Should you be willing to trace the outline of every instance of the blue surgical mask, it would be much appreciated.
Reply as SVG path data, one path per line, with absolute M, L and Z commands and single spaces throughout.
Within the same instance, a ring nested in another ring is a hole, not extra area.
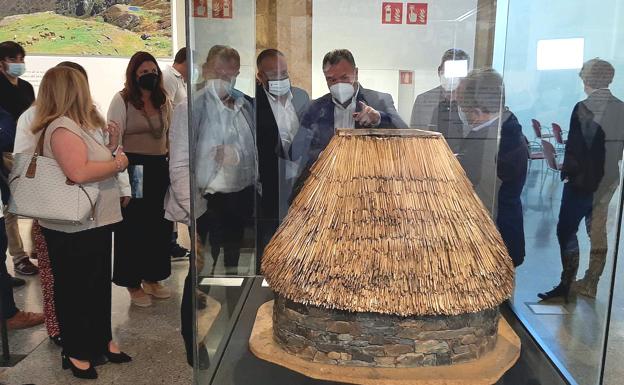
M 25 63 L 7 63 L 7 68 L 6 73 L 10 76 L 16 78 L 22 76 L 25 72 L 26 70 Z

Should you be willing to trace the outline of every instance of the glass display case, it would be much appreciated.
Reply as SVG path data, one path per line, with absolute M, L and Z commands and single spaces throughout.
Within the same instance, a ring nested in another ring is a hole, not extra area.
M 187 5 L 187 46 L 191 55 L 188 104 L 177 107 L 173 118 L 188 120 L 188 132 L 176 133 L 189 140 L 172 141 L 171 157 L 190 170 L 194 244 L 194 258 L 185 289 L 182 330 L 193 358 L 196 384 L 326 384 L 258 359 L 249 351 L 248 340 L 258 307 L 273 295 L 262 275 L 262 254 L 310 174 L 310 168 L 338 128 L 420 129 L 441 132 L 497 227 L 516 269 L 514 293 L 501 310 L 523 343 L 520 361 L 502 377 L 498 384 L 617 384 L 621 375 L 622 303 L 617 261 L 621 220 L 621 162 L 624 143 L 624 105 L 618 98 L 624 94 L 621 24 L 624 20 L 621 1 L 588 1 L 452 0 L 441 2 L 358 0 L 188 0 Z

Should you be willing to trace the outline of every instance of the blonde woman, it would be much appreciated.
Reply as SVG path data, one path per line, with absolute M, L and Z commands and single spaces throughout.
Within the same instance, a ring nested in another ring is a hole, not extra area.
M 46 72 L 40 85 L 32 131 L 36 135 L 44 135 L 43 155 L 56 160 L 68 179 L 76 183 L 97 183 L 100 191 L 96 204 L 94 220 L 78 225 L 70 225 L 44 221 L 39 221 L 47 244 L 54 281 L 54 294 L 56 310 L 62 337 L 62 363 L 64 369 L 70 368 L 75 377 L 89 379 L 98 378 L 92 362 L 99 361 L 105 355 L 111 363 L 129 362 L 131 358 L 120 350 L 112 340 L 111 325 L 111 259 L 112 225 L 121 221 L 120 196 L 116 176 L 128 167 L 128 159 L 120 148 L 115 157 L 102 140 L 102 129 L 107 124 L 94 106 L 86 79 L 79 71 L 66 67 L 55 67 Z

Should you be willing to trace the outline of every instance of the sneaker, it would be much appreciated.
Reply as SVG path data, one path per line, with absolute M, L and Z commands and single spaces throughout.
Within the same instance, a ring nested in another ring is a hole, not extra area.
M 140 289 L 129 293 L 130 293 L 131 301 L 132 304 L 139 307 L 149 307 L 152 305 L 152 301 L 150 296 L 146 294 L 143 290 Z
M 171 291 L 167 288 L 158 282 L 154 283 L 143 282 L 143 291 L 148 294 L 158 299 L 166 299 L 171 297 Z
M 172 247 L 171 256 L 171 260 L 174 261 L 184 260 L 190 256 L 189 250 L 183 247 L 176 243 Z
M 6 322 L 8 330 L 13 330 L 29 328 L 35 326 L 39 325 L 44 323 L 44 315 L 41 313 L 34 313 L 30 312 L 18 311 L 13 317 L 9 318 Z
M 20 287 L 25 285 L 26 281 L 23 279 L 11 276 L 8 277 L 10 277 L 10 281 L 11 287 L 15 288 L 16 287 Z
M 28 258 L 24 258 L 24 259 L 19 262 L 20 263 L 15 264 L 14 269 L 16 273 L 23 275 L 34 275 L 38 274 L 39 270 L 37 266 L 32 263 Z

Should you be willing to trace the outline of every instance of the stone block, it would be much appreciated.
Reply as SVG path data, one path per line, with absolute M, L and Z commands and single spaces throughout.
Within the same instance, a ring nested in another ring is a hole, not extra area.
M 396 360 L 397 367 L 413 367 L 422 366 L 422 362 L 424 361 L 424 355 L 416 353 L 410 353 L 399 356 Z
M 422 332 L 417 335 L 414 339 L 421 340 L 449 340 L 458 339 L 462 338 L 467 335 L 473 334 L 475 333 L 475 329 L 471 327 L 465 327 L 467 328 L 456 329 L 458 330 L 436 331 Z
M 381 357 L 385 355 L 385 349 L 381 346 L 370 346 L 362 348 L 362 352 L 365 354 L 375 357 Z
M 430 354 L 440 354 L 449 353 L 450 349 L 448 343 L 444 341 L 432 340 L 426 341 L 418 341 L 415 343 L 415 347 L 414 351 L 417 353 Z
M 422 363 L 423 366 L 435 366 L 437 362 L 437 358 L 435 354 L 428 354 L 430 355 L 425 355 L 423 360 Z
M 453 353 L 457 354 L 459 355 L 468 353 L 474 351 L 474 350 L 472 347 L 475 345 L 458 345 L 453 347 Z
M 351 361 L 353 356 L 347 353 L 340 353 L 340 360 L 345 361 Z
M 375 357 L 374 362 L 380 366 L 390 367 L 394 367 L 396 364 L 396 357 Z
M 367 341 L 359 340 L 356 340 L 352 341 L 348 344 L 354 347 L 364 347 L 369 345 L 369 342 Z
M 384 345 L 384 351 L 386 356 L 392 357 L 396 357 L 405 354 L 414 352 L 414 348 L 413 345 L 397 345 L 391 344 L 393 345 Z
M 327 353 L 327 358 L 334 360 L 340 360 L 341 358 L 341 353 L 332 351 L 332 352 Z
M 442 354 L 437 354 L 436 357 L 436 365 L 440 366 L 443 365 L 451 365 L 452 361 L 451 360 L 451 354 L 449 353 L 444 353 Z
M 353 340 L 353 336 L 352 336 L 349 334 L 339 334 L 338 336 L 338 340 L 342 342 L 350 342 Z
M 464 345 L 467 345 L 476 344 L 478 341 L 477 337 L 474 335 L 467 335 L 461 339 L 461 343 Z
M 352 356 L 352 360 L 355 361 L 359 361 L 367 363 L 373 363 L 375 358 L 375 357 L 372 356 L 365 353 L 360 349 L 358 348 L 353 348 L 349 350 L 349 354 L 353 355 Z
M 351 330 L 351 326 L 349 322 L 340 321 L 336 321 L 328 324 L 327 331 L 339 334 L 349 334 Z
M 373 336 L 368 339 L 370 340 L 368 340 L 371 345 L 382 345 L 386 343 L 386 339 L 383 335 L 379 335 L 377 336 Z
M 304 359 L 309 360 L 313 360 L 315 356 L 318 351 L 314 347 L 310 346 L 308 346 L 308 347 L 298 353 L 299 356 Z

